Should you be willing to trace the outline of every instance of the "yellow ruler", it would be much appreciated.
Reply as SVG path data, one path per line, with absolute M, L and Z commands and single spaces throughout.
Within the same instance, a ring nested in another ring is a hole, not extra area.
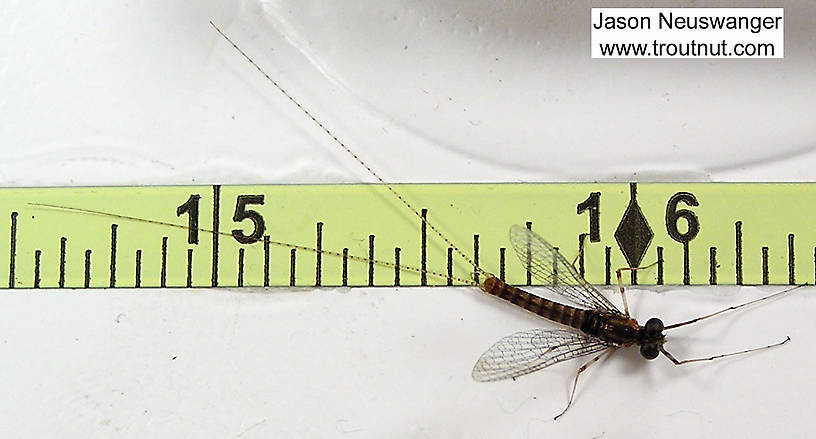
M 0 266 L 8 269 L 7 288 L 311 286 L 373 286 L 464 285 L 474 270 L 380 184 L 336 185 L 191 186 L 0 189 L 0 226 L 10 234 L 0 248 Z M 400 184 L 392 186 L 457 246 L 485 270 L 520 286 L 533 281 L 508 245 L 508 230 L 512 224 L 527 225 L 561 250 L 592 284 L 615 284 L 614 269 L 657 262 L 654 268 L 624 278 L 638 284 L 787 284 L 813 282 L 816 271 L 816 235 L 808 209 L 816 205 L 816 184 L 710 183 L 630 183 L 566 184 Z

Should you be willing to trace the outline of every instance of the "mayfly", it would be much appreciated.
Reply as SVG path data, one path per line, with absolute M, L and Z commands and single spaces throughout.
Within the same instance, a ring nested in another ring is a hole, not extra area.
M 515 333 L 500 340 L 481 356 L 474 367 L 472 377 L 478 381 L 494 381 L 521 376 L 567 360 L 601 352 L 578 369 L 566 407 L 555 419 L 563 415 L 572 404 L 580 375 L 591 365 L 617 349 L 637 345 L 643 357 L 652 361 L 661 353 L 677 365 L 723 358 L 778 346 L 790 341 L 789 336 L 780 342 L 761 347 L 703 358 L 679 360 L 666 350 L 664 331 L 684 326 L 792 291 L 801 285 L 710 314 L 667 326 L 658 318 L 651 318 L 642 326 L 630 316 L 622 283 L 620 289 L 624 305 L 624 313 L 583 278 L 574 267 L 549 243 L 529 229 L 516 225 L 510 229 L 510 240 L 514 250 L 527 268 L 547 289 L 575 306 L 567 305 L 543 298 L 507 284 L 495 277 L 489 276 L 481 286 L 485 292 L 571 329 L 536 329 Z M 617 270 L 619 282 L 621 278 L 621 270 Z

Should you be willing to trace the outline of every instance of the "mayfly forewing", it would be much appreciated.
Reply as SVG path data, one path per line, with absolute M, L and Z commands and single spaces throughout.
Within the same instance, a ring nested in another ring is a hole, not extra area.
M 481 356 L 473 368 L 472 377 L 478 381 L 495 381 L 509 378 L 513 378 L 533 372 L 560 362 L 598 352 L 609 347 L 608 343 L 598 338 L 581 333 L 574 330 L 556 329 L 532 329 L 507 336 L 496 343 Z
M 515 224 L 510 230 L 510 241 L 522 264 L 537 279 L 542 282 L 544 287 L 557 294 L 580 306 L 601 311 L 616 313 L 621 313 L 613 303 L 584 279 L 566 259 L 563 255 L 545 240 L 527 228 Z

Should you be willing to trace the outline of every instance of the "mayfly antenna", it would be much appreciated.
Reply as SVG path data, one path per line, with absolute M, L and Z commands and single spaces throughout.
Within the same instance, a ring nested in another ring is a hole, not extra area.
M 384 186 L 404 205 L 412 212 L 428 227 L 461 257 L 474 268 L 475 273 L 489 276 L 489 274 L 479 267 L 472 258 L 468 256 L 455 245 L 445 236 L 430 222 L 426 218 L 421 215 L 419 211 L 388 183 L 382 178 L 329 129 L 314 116 L 295 99 L 254 61 L 231 39 L 215 24 L 210 20 L 211 26 L 239 53 L 290 101 L 308 117 L 341 147 L 346 152 L 352 157 Z

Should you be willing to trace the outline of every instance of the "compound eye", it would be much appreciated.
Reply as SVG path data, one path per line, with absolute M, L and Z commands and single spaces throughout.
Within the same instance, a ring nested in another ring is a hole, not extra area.
M 664 326 L 661 320 L 657 318 L 650 318 L 646 323 L 644 327 L 645 333 L 648 338 L 655 338 L 659 336 L 664 330 Z
M 646 345 L 641 345 L 640 350 L 641 355 L 645 358 L 649 360 L 653 360 L 658 356 L 659 352 L 658 348 L 657 348 L 656 344 L 644 344 Z

